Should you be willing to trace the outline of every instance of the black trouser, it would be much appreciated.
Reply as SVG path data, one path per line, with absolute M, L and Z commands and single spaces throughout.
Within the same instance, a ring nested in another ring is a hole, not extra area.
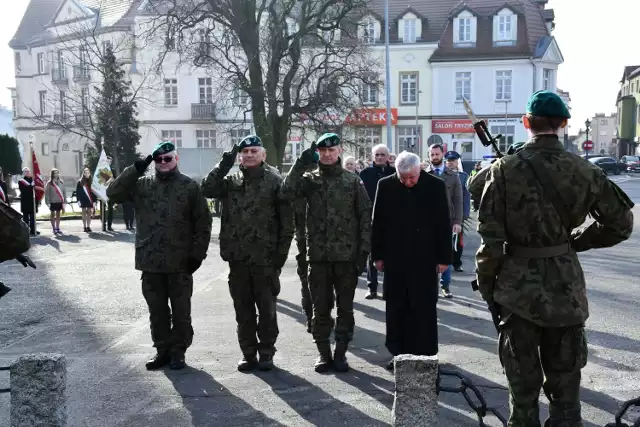
M 124 202 L 122 206 L 123 208 L 123 214 L 125 225 L 128 228 L 133 228 L 133 224 L 135 217 L 135 213 L 134 204 L 131 202 Z
M 35 223 L 35 214 L 32 212 L 24 212 L 22 213 L 23 217 L 23 221 L 30 226 L 30 234 L 34 235 L 36 234 Z
M 456 268 L 462 267 L 462 263 L 461 259 L 463 251 L 463 237 L 464 233 L 465 232 L 461 231 L 458 236 L 456 248 L 455 248 L 453 256 L 453 263 L 452 265 Z
M 373 263 L 373 260 L 370 255 L 368 259 L 367 270 L 367 278 L 369 290 L 374 293 L 377 292 L 378 284 L 378 272 Z
M 113 218 L 113 202 L 111 201 L 110 200 L 107 204 L 107 226 L 108 228 L 112 228 Z

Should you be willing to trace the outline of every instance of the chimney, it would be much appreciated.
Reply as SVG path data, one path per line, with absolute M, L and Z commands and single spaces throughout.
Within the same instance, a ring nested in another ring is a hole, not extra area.
M 540 9 L 544 10 L 546 5 L 548 2 L 548 0 L 535 0 L 535 4 L 536 2 L 540 8 Z

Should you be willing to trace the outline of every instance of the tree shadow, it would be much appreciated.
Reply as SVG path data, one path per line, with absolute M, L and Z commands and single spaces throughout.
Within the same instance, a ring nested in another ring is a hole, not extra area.
M 283 426 L 285 425 L 270 418 L 250 405 L 242 399 L 236 396 L 229 390 L 218 382 L 207 372 L 186 366 L 181 372 L 165 371 L 167 377 L 182 399 L 183 405 L 191 415 L 191 425 L 195 427 L 260 425 L 265 426 Z
M 319 426 L 343 426 L 347 424 L 373 426 L 388 426 L 388 424 L 373 418 L 351 405 L 336 398 L 303 378 L 283 370 L 279 369 L 268 373 L 259 373 L 255 375 L 270 386 L 274 393 L 303 418 L 311 424 Z
M 349 372 L 337 375 L 334 377 L 356 388 L 375 399 L 385 406 L 390 410 L 392 409 L 394 398 L 395 384 L 391 381 L 380 377 L 376 377 L 351 367 Z

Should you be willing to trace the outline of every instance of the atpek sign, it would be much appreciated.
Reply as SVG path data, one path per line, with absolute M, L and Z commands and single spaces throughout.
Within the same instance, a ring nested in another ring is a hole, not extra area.
M 343 124 L 348 125 L 386 125 L 386 108 L 365 108 L 356 110 L 352 113 L 347 115 L 333 114 L 327 114 L 323 116 L 318 115 L 314 116 L 316 120 L 320 120 L 324 123 L 331 123 L 337 125 Z M 391 108 L 391 122 L 393 125 L 397 125 L 398 119 L 397 108 Z M 308 117 L 301 113 L 300 118 L 303 123 L 311 122 Z
M 473 125 L 471 121 L 467 119 L 453 119 L 449 120 L 432 120 L 432 133 L 436 134 L 455 133 L 474 133 L 475 131 Z

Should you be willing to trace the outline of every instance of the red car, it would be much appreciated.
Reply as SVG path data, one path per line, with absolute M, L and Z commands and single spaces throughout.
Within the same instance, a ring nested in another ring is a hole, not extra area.
M 620 160 L 620 162 L 626 164 L 627 168 L 627 172 L 640 172 L 640 158 L 639 156 L 629 155 L 624 155 Z

